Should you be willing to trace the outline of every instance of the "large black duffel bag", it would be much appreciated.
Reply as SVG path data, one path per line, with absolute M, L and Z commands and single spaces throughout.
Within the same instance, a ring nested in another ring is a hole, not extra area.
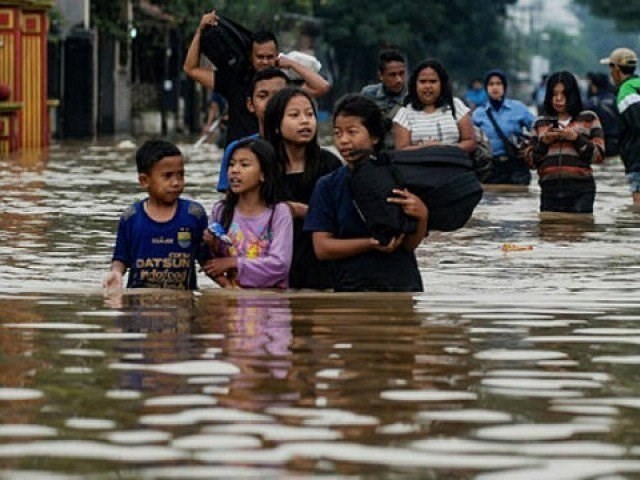
M 396 167 L 408 189 L 422 199 L 429 209 L 428 230 L 451 231 L 456 230 L 464 226 L 471 216 L 475 208 L 482 198 L 483 189 L 474 172 L 472 162 L 466 152 L 455 146 L 437 145 L 411 150 L 396 150 L 385 153 L 389 156 L 391 164 Z
M 218 21 L 216 26 L 206 25 L 202 30 L 200 42 L 200 51 L 219 69 L 231 69 L 235 71 L 242 71 L 247 69 L 250 65 L 250 51 L 251 53 L 253 35 L 251 31 L 231 20 L 223 16 L 217 15 Z

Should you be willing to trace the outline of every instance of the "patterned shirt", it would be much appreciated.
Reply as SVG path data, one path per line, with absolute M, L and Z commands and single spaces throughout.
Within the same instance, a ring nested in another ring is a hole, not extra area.
M 275 207 L 269 208 L 259 215 L 253 216 L 247 216 L 235 211 L 227 235 L 231 241 L 230 246 L 218 241 L 218 246 L 212 253 L 214 257 L 238 257 L 238 271 L 235 280 L 241 287 L 260 288 L 287 288 L 289 271 L 292 259 L 293 241 L 293 223 L 291 211 L 286 203 L 278 203 Z M 219 202 L 214 205 L 210 221 L 220 221 L 224 202 Z
M 537 168 L 540 184 L 552 179 L 565 178 L 592 178 L 591 164 L 601 162 L 604 154 L 604 134 L 598 116 L 593 112 L 586 109 L 561 128 L 572 128 L 578 132 L 578 137 L 575 142 L 563 141 L 558 141 L 548 145 L 541 141 L 541 137 L 553 126 L 556 118 L 547 116 L 538 117 L 534 123 L 532 141 L 525 154 L 527 160 L 532 168 Z

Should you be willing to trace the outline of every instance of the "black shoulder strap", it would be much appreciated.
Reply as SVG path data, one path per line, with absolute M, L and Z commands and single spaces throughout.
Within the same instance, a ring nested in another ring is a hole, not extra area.
M 494 117 L 490 108 L 489 107 L 486 111 L 488 117 L 497 133 L 507 149 L 512 148 L 516 148 L 506 136 L 502 130 L 497 123 Z

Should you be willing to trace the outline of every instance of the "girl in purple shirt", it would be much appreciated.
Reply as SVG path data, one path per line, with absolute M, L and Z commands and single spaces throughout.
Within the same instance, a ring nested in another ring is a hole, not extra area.
M 293 224 L 291 212 L 287 204 L 279 201 L 281 197 L 277 170 L 273 148 L 265 141 L 257 139 L 248 139 L 238 143 L 231 153 L 228 169 L 229 187 L 224 200 L 215 204 L 212 211 L 210 228 L 204 233 L 204 241 L 209 245 L 213 258 L 205 263 L 202 269 L 222 287 L 265 288 L 287 288 L 292 256 L 293 234 Z

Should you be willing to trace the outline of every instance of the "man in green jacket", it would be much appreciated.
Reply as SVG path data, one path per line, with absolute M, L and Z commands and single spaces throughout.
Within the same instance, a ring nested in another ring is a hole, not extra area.
M 633 50 L 626 48 L 615 48 L 607 58 L 602 59 L 599 63 L 609 65 L 611 77 L 617 88 L 616 104 L 620 121 L 620 132 L 619 137 L 620 155 L 624 164 L 626 176 L 628 180 L 634 204 L 640 207 L 640 78 L 634 73 L 639 59 Z

